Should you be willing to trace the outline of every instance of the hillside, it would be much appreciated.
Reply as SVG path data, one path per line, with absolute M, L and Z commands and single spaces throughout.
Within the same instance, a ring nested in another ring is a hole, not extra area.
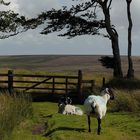
M 97 60 L 102 56 L 82 55 L 29 55 L 25 56 L 0 56 L 0 69 L 26 69 L 36 71 L 40 71 L 59 72 L 64 72 L 62 71 L 69 72 L 75 72 L 80 69 L 84 71 L 84 72 L 103 73 L 112 73 L 112 71 L 111 69 L 107 69 L 101 66 L 100 62 Z M 138 77 L 140 73 L 140 57 L 133 57 L 135 72 Z M 123 71 L 126 73 L 127 69 L 127 57 L 124 57 L 123 55 L 122 60 Z

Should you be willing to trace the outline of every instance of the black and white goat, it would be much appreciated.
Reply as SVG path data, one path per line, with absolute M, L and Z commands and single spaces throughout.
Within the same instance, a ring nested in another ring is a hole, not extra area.
M 58 113 L 59 113 L 67 115 L 83 115 L 83 112 L 80 108 L 70 104 L 72 104 L 72 99 L 70 97 L 64 96 L 65 97 L 61 97 L 58 104 Z
M 89 97 L 85 100 L 84 104 L 85 110 L 86 115 L 87 113 L 88 121 L 88 131 L 91 132 L 91 128 L 90 125 L 91 121 L 90 120 L 90 116 L 93 115 L 97 118 L 98 122 L 98 125 L 97 134 L 100 135 L 101 127 L 101 119 L 105 116 L 107 109 L 107 103 L 109 99 L 113 100 L 114 99 L 114 95 L 111 89 L 112 88 L 105 88 L 105 89 L 101 91 L 101 96 L 92 95 L 88 96 Z

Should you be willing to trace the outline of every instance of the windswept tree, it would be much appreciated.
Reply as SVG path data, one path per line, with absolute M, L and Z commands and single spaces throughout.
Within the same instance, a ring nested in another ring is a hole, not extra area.
M 0 33 L 5 33 L 0 36 L 1 39 L 6 38 L 10 36 L 15 35 L 21 32 L 23 32 L 29 29 L 35 29 L 38 25 L 42 24 L 46 24 L 44 29 L 42 30 L 41 34 L 47 34 L 58 31 L 63 31 L 61 32 L 60 32 L 59 36 L 68 36 L 68 38 L 71 38 L 76 36 L 85 35 L 101 35 L 105 37 L 107 37 L 111 40 L 111 44 L 113 56 L 114 63 L 113 72 L 114 77 L 122 77 L 123 75 L 121 65 L 121 60 L 119 48 L 118 34 L 115 28 L 111 23 L 110 10 L 112 2 L 112 0 L 72 0 L 75 1 L 79 1 L 79 4 L 75 5 L 74 6 L 73 4 L 71 8 L 63 7 L 64 8 L 58 10 L 54 9 L 41 13 L 37 18 L 33 18 L 28 20 L 24 17 L 17 14 L 12 11 L 4 11 L 0 12 Z M 99 10 L 99 8 L 102 14 L 98 16 L 97 14 Z M 102 28 L 106 30 L 106 33 L 103 34 Z M 4 4 L 6 3 L 2 0 L 2 3 Z
M 68 38 L 71 38 L 76 36 L 85 35 L 104 35 L 102 36 L 107 37 L 111 40 L 111 44 L 114 62 L 114 77 L 121 77 L 124 75 L 122 74 L 121 61 L 119 47 L 118 34 L 115 28 L 111 23 L 110 14 L 110 10 L 112 2 L 112 0 L 86 0 L 88 1 L 82 0 L 72 0 L 75 1 L 81 1 L 76 5 L 72 5 L 72 7 L 71 8 L 63 7 L 64 8 L 59 10 L 53 9 L 51 10 L 40 14 L 36 20 L 34 19 L 36 25 L 41 23 L 42 25 L 41 21 L 45 23 L 47 22 L 46 26 L 41 33 L 42 34 L 48 34 L 57 31 L 63 31 L 58 35 L 61 36 L 68 36 Z M 100 9 L 103 16 L 100 20 L 97 15 L 97 11 Z M 103 34 L 102 29 L 106 29 L 107 33 Z
M 132 0 L 126 0 L 127 6 L 127 15 L 129 24 L 128 29 L 128 67 L 127 78 L 134 78 L 134 74 L 133 63 L 131 56 L 132 44 L 131 35 L 132 37 L 132 25 L 133 27 L 132 21 L 130 8 Z

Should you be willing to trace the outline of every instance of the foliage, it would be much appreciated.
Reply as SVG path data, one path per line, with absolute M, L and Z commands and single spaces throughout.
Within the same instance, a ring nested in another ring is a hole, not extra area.
M 4 0 L 0 0 L 0 4 L 7 6 L 11 3 L 9 2 L 5 2 Z
M 47 21 L 47 25 L 44 25 L 47 27 L 40 33 L 42 34 L 46 34 L 57 31 L 61 31 L 61 30 L 65 29 L 66 32 L 61 34 L 60 32 L 59 36 L 69 36 L 69 38 L 74 37 L 80 35 L 84 35 L 86 34 L 91 35 L 95 35 L 95 34 L 99 35 L 103 35 L 104 34 L 99 33 L 99 29 L 101 29 L 105 28 L 105 24 L 104 20 L 97 20 L 96 9 L 96 8 L 100 8 L 100 7 L 97 2 L 93 1 L 89 1 L 87 2 L 82 2 L 79 4 L 75 6 L 74 5 L 69 9 L 65 6 L 61 9 L 57 10 L 53 9 L 49 11 L 43 13 L 39 15 L 37 19 L 43 21 L 42 24 L 46 19 Z M 105 37 L 109 37 L 105 35 L 104 35 Z
M 28 29 L 32 29 L 36 27 L 36 23 L 38 25 L 40 24 L 40 20 L 36 19 L 26 19 L 25 16 L 22 16 L 18 14 L 20 13 L 16 13 L 13 11 L 10 10 L 6 11 L 0 11 L 0 39 L 4 39 L 9 37 L 12 36 L 19 34 L 19 33 L 27 31 Z M 2 0 L 0 2 L 0 4 L 7 6 L 11 3 L 9 2 L 10 3 L 5 2 Z
M 19 16 L 19 14 L 18 13 L 14 13 L 14 12 L 10 10 L 8 11 L 0 11 L 0 30 L 1 36 L 0 34 L 0 39 L 3 39 L 7 38 L 11 36 L 17 35 L 18 33 L 26 31 L 26 30 L 27 29 L 23 28 L 25 21 L 25 17 L 23 16 Z
M 0 39 L 4 39 L 17 34 L 24 31 L 23 29 L 23 31 L 19 31 L 19 27 L 23 26 L 23 22 L 25 22 L 25 18 L 22 16 L 20 17 L 18 13 L 14 13 L 14 12 L 10 10 L 8 11 L 0 11 L 0 30 L 1 36 L 0 34 Z M 0 0 L 0 5 L 8 6 L 11 3 L 9 2 L 5 2 L 4 0 Z
M 103 67 L 104 65 L 104 67 L 113 69 L 114 67 L 114 58 L 107 56 L 102 56 L 99 60 L 101 63 Z

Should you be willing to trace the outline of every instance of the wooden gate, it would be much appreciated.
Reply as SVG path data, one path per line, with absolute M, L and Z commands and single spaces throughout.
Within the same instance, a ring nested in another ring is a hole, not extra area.
M 6 84 L 7 88 L 12 95 L 12 91 L 15 89 L 19 90 L 23 92 L 27 92 L 39 90 L 40 91 L 42 90 L 46 92 L 53 93 L 53 94 L 59 92 L 68 94 L 67 93 L 74 91 L 81 97 L 82 95 L 82 84 L 85 83 L 90 84 L 91 89 L 93 89 L 94 85 L 94 80 L 83 80 L 82 70 L 79 70 L 77 75 L 73 76 L 69 76 L 65 75 L 64 76 L 56 75 L 45 75 L 27 74 L 17 74 L 15 73 L 11 70 L 9 70 L 7 74 L 0 74 L 0 83 L 2 84 Z

